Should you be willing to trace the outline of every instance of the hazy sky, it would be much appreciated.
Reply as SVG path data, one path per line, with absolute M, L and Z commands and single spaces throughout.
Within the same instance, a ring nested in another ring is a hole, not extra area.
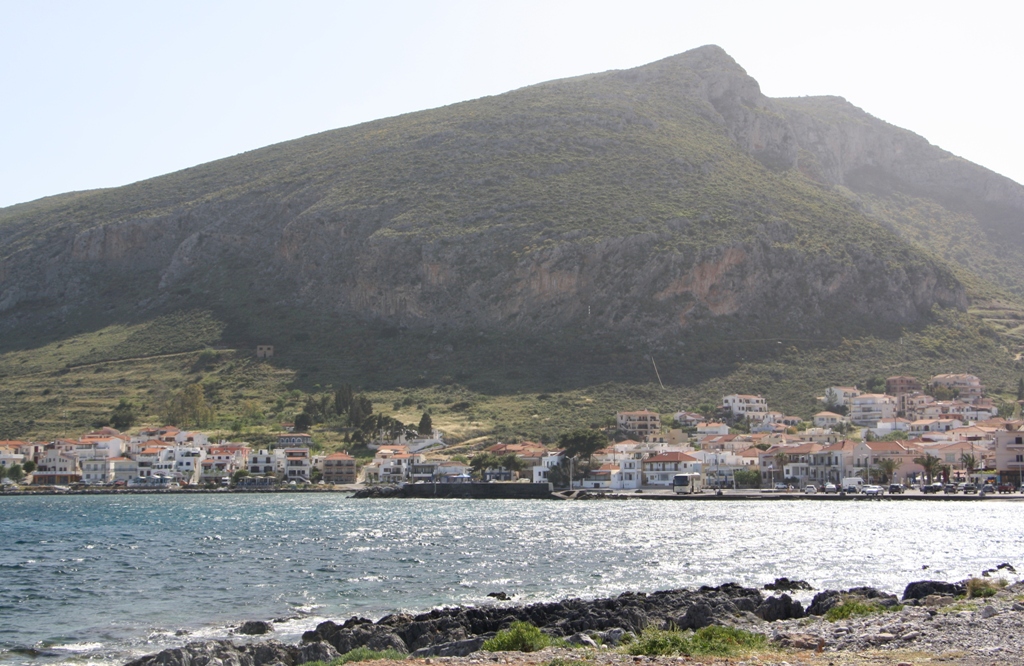
M 1024 183 L 1024 138 L 1019 131 L 1024 40 L 1019 36 L 1024 5 L 1008 2 L 815 2 L 698 0 L 609 2 L 542 0 L 465 1 L 190 1 L 157 2 L 0 0 L 0 207 L 66 191 L 121 185 L 314 132 L 498 93 L 555 78 L 636 66 L 710 43 L 722 45 L 770 96 L 837 94 L 878 117 L 922 135 L 935 144 Z

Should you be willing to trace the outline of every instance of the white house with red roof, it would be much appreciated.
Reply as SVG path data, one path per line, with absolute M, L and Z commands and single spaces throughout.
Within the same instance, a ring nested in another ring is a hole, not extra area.
M 666 452 L 643 460 L 642 465 L 643 485 L 658 487 L 671 487 L 673 478 L 676 474 L 685 473 L 701 473 L 701 464 L 698 459 L 688 454 L 680 452 Z

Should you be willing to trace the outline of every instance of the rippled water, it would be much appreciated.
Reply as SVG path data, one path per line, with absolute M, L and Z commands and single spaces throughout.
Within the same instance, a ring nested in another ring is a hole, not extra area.
M 1005 561 L 1020 567 L 1024 526 L 1017 503 L 1005 502 L 784 502 L 778 501 L 676 502 L 585 502 L 449 500 L 355 500 L 333 494 L 279 495 L 0 497 L 0 662 L 6 664 L 115 663 L 192 639 L 226 636 L 229 627 L 247 619 L 287 619 L 277 625 L 277 638 L 292 639 L 321 620 L 357 614 L 374 617 L 398 610 L 424 610 L 437 605 L 490 603 L 488 592 L 505 591 L 522 602 L 577 596 L 590 597 L 733 581 L 757 587 L 779 576 L 806 579 L 817 589 L 872 585 L 899 593 L 907 582 L 924 578 L 958 580 Z

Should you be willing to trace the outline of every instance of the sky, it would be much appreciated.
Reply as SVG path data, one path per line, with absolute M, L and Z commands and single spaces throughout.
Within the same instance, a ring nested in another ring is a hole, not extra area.
M 837 94 L 875 116 L 919 134 L 939 146 L 1024 184 L 1024 135 L 1018 131 L 1024 42 L 1019 35 L 1024 4 L 1007 2 L 827 2 L 698 0 L 612 2 L 599 0 L 454 0 L 120 1 L 0 0 L 0 208 L 62 192 L 122 185 L 312 133 L 495 94 L 556 78 L 634 67 L 707 44 L 721 45 L 772 97 Z

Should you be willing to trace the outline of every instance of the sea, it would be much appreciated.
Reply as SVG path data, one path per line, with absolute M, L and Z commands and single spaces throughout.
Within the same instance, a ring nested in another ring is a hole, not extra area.
M 90 496 L 0 496 L 0 662 L 3 666 L 69 664 L 112 665 L 190 641 L 216 638 L 249 639 L 231 634 L 244 620 L 273 620 L 275 639 L 293 641 L 325 619 L 342 620 L 354 615 L 376 619 L 393 612 L 422 612 L 440 606 L 496 604 L 490 593 L 503 592 L 522 603 L 736 582 L 759 587 L 781 576 L 805 580 L 818 590 L 870 585 L 899 594 L 908 582 L 924 579 L 959 581 L 1005 562 L 1024 572 L 1024 523 L 1018 503 L 990 500 L 974 502 L 656 501 L 563 502 L 530 500 L 356 499 L 333 493 L 303 494 L 102 495 Z

